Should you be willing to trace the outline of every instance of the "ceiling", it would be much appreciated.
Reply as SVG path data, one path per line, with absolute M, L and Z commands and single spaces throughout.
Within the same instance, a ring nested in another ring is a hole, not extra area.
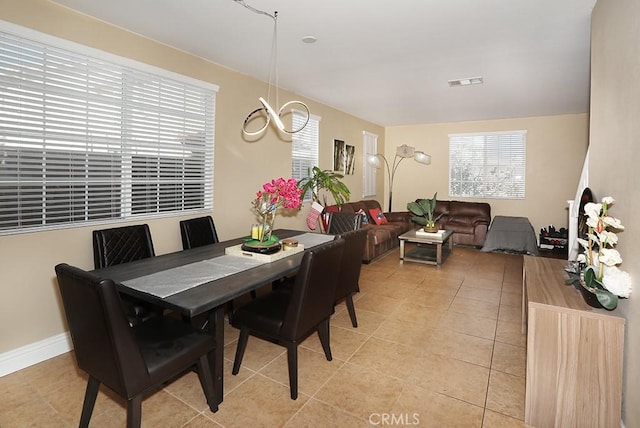
M 269 13 L 278 12 L 278 70 L 280 87 L 380 125 L 388 126 L 578 113 L 587 112 L 589 102 L 590 16 L 596 0 L 321 0 L 244 0 L 250 6 Z M 233 0 L 53 0 L 59 4 L 264 81 L 269 81 L 273 20 L 267 16 L 254 13 Z M 449 88 L 448 80 L 482 76 L 484 84 Z M 309 45 L 301 40 L 306 35 L 316 36 L 317 42 Z

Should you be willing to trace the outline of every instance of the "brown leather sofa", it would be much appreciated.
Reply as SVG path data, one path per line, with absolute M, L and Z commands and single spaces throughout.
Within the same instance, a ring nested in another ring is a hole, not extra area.
M 370 214 L 370 209 L 381 209 L 379 202 L 375 200 L 363 200 L 355 202 L 348 202 L 343 204 L 339 210 L 336 206 L 328 206 L 326 211 L 357 212 L 361 209 L 367 216 L 367 222 L 363 223 L 362 227 L 368 230 L 364 255 L 363 262 L 368 263 L 374 259 L 399 245 L 398 236 L 416 227 L 414 223 L 410 220 L 411 216 L 410 212 L 399 212 L 383 213 L 389 223 L 377 225 Z
M 482 247 L 484 244 L 488 228 L 491 222 L 491 206 L 487 203 L 480 203 L 457 201 L 445 201 L 437 200 L 434 214 L 434 218 L 446 211 L 447 213 L 438 220 L 437 225 L 439 229 L 454 230 L 453 240 L 454 244 Z
M 487 203 L 479 203 L 459 201 L 445 201 L 437 200 L 434 218 L 444 212 L 448 212 L 437 221 L 438 229 L 447 229 L 455 231 L 452 237 L 454 244 L 482 247 L 484 244 L 488 228 L 491 222 L 491 206 Z M 368 263 L 374 259 L 399 245 L 398 236 L 419 226 L 411 221 L 412 214 L 408 211 L 398 212 L 386 212 L 387 224 L 376 225 L 370 214 L 369 209 L 381 209 L 380 204 L 374 200 L 360 200 L 362 201 L 344 203 L 340 209 L 336 206 L 328 206 L 326 211 L 357 212 L 362 209 L 367 215 L 367 223 L 363 223 L 363 227 L 368 229 L 367 240 L 363 262 Z

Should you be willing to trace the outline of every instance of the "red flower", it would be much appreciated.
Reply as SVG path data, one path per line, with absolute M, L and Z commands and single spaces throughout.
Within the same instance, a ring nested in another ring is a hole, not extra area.
M 301 202 L 302 190 L 297 185 L 297 181 L 292 178 L 286 180 L 281 177 L 264 184 L 261 191 L 257 192 L 254 205 L 259 213 L 263 214 L 274 211 L 279 207 L 290 209 L 300 208 Z

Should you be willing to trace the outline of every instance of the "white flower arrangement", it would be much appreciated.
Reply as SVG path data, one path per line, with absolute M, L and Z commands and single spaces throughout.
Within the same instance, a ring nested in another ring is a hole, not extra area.
M 617 306 L 618 297 L 628 298 L 632 291 L 632 280 L 630 275 L 616 266 L 623 262 L 620 253 L 614 248 L 618 242 L 618 237 L 616 233 L 607 229 L 625 230 L 620 220 L 608 214 L 608 208 L 615 202 L 613 198 L 609 196 L 602 199 L 602 203 L 587 203 L 584 208 L 587 219 L 588 232 L 587 239 L 577 239 L 585 251 L 578 256 L 578 261 L 587 265 L 583 272 L 582 285 L 596 295 L 601 305 L 607 309 L 612 310 Z

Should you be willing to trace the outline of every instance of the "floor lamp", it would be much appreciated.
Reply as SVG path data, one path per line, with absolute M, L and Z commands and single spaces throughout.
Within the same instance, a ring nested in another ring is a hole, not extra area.
M 380 154 L 371 155 L 368 159 L 368 163 L 376 168 L 380 168 L 382 165 L 381 159 L 384 163 L 388 174 L 389 188 L 389 201 L 388 212 L 391 212 L 392 208 L 392 202 L 393 186 L 395 174 L 400 163 L 407 158 L 412 158 L 417 162 L 426 165 L 431 164 L 431 156 L 421 151 L 416 151 L 414 147 L 404 144 L 397 147 L 395 156 L 392 165 L 390 165 L 385 156 Z

